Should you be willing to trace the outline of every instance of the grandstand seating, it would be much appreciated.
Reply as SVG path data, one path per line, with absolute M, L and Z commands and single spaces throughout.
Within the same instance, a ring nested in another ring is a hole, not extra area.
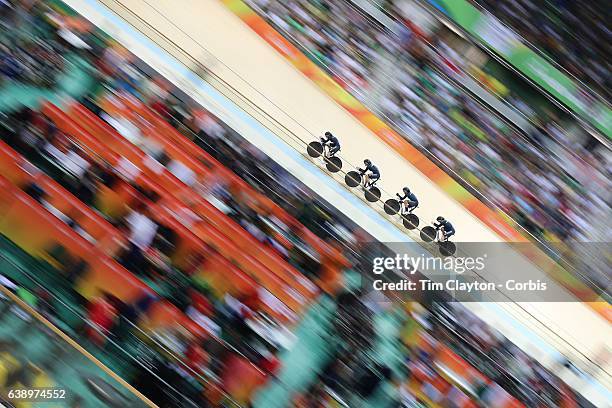
M 69 254 L 86 260 L 90 266 L 90 275 L 87 280 L 89 284 L 81 283 L 80 287 L 84 297 L 94 297 L 103 289 L 125 301 L 132 301 L 147 290 L 146 285 L 137 279 L 129 272 L 117 264 L 99 248 L 82 237 L 63 222 L 59 220 L 33 199 L 2 177 L 0 181 L 0 185 L 4 193 L 3 202 L 7 209 L 0 223 L 0 232 L 33 256 L 46 260 L 53 264 L 55 261 L 48 252 L 59 243 Z M 36 234 L 31 233 L 36 230 Z
M 225 242 L 229 252 L 237 254 L 228 261 L 217 254 L 205 257 L 205 261 L 200 267 L 200 273 L 207 271 L 213 271 L 218 274 L 222 274 L 227 281 L 224 285 L 215 287 L 217 294 L 222 295 L 220 288 L 233 289 L 228 292 L 235 295 L 249 291 L 256 290 L 257 285 L 254 280 L 248 278 L 232 264 L 231 260 L 241 260 L 251 267 L 250 271 L 260 269 L 259 279 L 272 293 L 276 294 L 290 306 L 297 309 L 301 306 L 291 297 L 285 294 L 283 285 L 277 277 L 269 272 L 258 267 L 253 259 L 240 256 L 240 251 L 233 247 L 231 243 L 217 233 L 213 233 L 206 236 L 211 245 L 220 246 Z M 75 216 L 75 212 L 63 212 L 62 210 L 78 207 L 82 213 L 78 214 L 79 225 L 93 237 L 100 236 L 96 231 L 87 226 L 91 224 L 104 231 L 107 235 L 102 236 L 102 240 L 96 242 L 97 249 L 107 248 L 107 255 L 115 255 L 119 243 L 126 240 L 114 228 L 94 212 L 86 207 L 76 198 L 45 176 L 41 174 L 41 178 L 47 182 L 39 184 L 49 196 L 48 202 L 63 213 Z M 179 223 L 169 214 L 165 208 L 159 207 L 156 211 L 154 205 L 152 213 L 156 216 L 156 220 L 178 232 L 181 240 L 175 257 L 178 261 L 176 266 L 181 267 L 180 261 L 186 259 L 189 252 L 196 251 L 203 253 L 209 253 L 207 247 L 184 226 Z M 98 292 L 105 291 L 127 301 L 134 300 L 120 295 L 113 290 L 115 286 L 112 278 L 107 281 L 103 272 L 99 272 L 90 276 L 82 294 L 89 298 L 94 297 Z M 0 141 L 0 151 L 4 158 L 13 157 L 13 170 L 6 173 L 10 175 L 27 174 L 17 163 L 21 161 L 16 153 Z M 50 231 L 44 245 L 33 245 L 30 253 L 40 256 L 53 262 L 45 252 L 48 248 L 49 243 L 60 232 Z M 64 227 L 67 231 L 74 232 L 53 216 L 54 226 L 57 228 Z M 273 311 L 278 317 L 287 318 L 287 311 L 281 308 Z M 60 242 L 74 255 L 79 255 L 79 249 L 64 245 L 67 240 Z M 125 279 L 131 280 L 131 274 L 124 270 Z M 3 161 L 2 171 L 8 167 L 9 161 Z M 5 234 L 14 241 L 14 234 Z M 24 235 L 23 240 L 15 242 L 26 242 L 28 237 Z M 22 183 L 29 181 L 26 177 L 22 177 Z M 90 244 L 85 240 L 81 239 L 84 245 Z M 24 212 L 29 209 L 25 205 Z M 64 204 L 59 199 L 65 199 Z M 217 285 L 222 283 L 217 279 Z M 79 236 L 73 232 L 72 236 Z M 24 248 L 30 248 L 27 244 Z M 46 189 L 47 185 L 52 188 Z M 108 246 L 113 244 L 114 248 Z M 10 196 L 6 195 L 5 200 Z M 38 248 L 38 252 L 33 248 Z M 279 314 L 279 310 L 284 312 Z
M 240 234 L 229 235 L 230 230 L 218 228 L 224 224 L 234 224 L 225 215 L 209 207 L 209 215 L 215 215 L 217 227 L 201 223 L 193 227 L 191 231 L 179 224 L 169 211 L 161 206 L 151 205 L 151 212 L 157 221 L 170 226 L 179 233 L 180 241 L 174 257 L 178 260 L 185 259 L 185 255 L 194 251 L 203 251 L 206 243 L 224 254 L 230 261 L 246 271 L 281 300 L 285 301 L 292 310 L 297 311 L 302 306 L 295 296 L 288 294 L 285 285 L 295 285 L 296 290 L 305 297 L 312 299 L 314 293 L 310 287 L 303 286 L 304 279 L 299 279 L 300 273 L 288 265 L 282 265 L 280 259 L 276 259 L 270 254 L 263 256 L 265 252 L 262 247 L 253 245 L 255 241 L 251 239 L 250 247 L 238 248 L 233 240 Z M 146 155 L 117 134 L 114 140 L 118 143 L 113 143 L 109 136 L 111 132 L 100 132 L 95 135 L 105 134 L 108 136 L 102 141 L 98 141 L 75 123 L 57 107 L 47 104 L 42 111 L 56 122 L 57 127 L 73 136 L 99 156 L 110 162 L 119 163 L 121 157 L 132 159 L 134 164 L 142 166 Z M 140 185 L 157 193 L 168 202 L 174 201 L 174 208 L 185 206 L 172 199 L 168 192 L 172 191 L 176 195 L 194 198 L 195 194 L 188 193 L 189 188 L 181 183 L 167 171 L 159 175 L 143 173 L 134 180 Z M 272 260 L 264 266 L 261 261 Z M 203 200 L 199 200 L 202 207 L 206 205 Z M 242 230 L 241 235 L 246 236 L 246 231 Z M 127 143 L 120 143 L 121 138 Z M 197 239 L 193 232 L 198 232 Z
M 0 141 L 0 175 L 5 177 L 18 187 L 23 187 L 32 182 L 36 183 L 46 192 L 45 201 L 64 214 L 68 214 L 74 219 L 78 219 L 79 226 L 95 240 L 95 247 L 104 251 L 106 255 L 112 256 L 116 255 L 121 243 L 125 243 L 126 237 L 95 212 L 86 206 L 62 187 L 43 173 L 39 173 L 35 176 L 28 173 L 25 169 L 27 161 L 5 144 Z M 209 254 L 200 269 L 201 273 L 208 271 L 217 275 L 216 281 L 218 286 L 214 287 L 219 297 L 228 292 L 234 295 L 247 290 L 254 290 L 256 283 L 219 254 Z M 186 250 L 178 250 L 176 259 L 185 259 L 185 252 L 195 250 L 207 253 L 207 248 L 191 234 L 187 228 L 180 224 L 166 212 L 166 208 L 160 207 L 159 211 L 151 211 L 158 216 L 158 220 L 179 232 L 186 242 Z M 118 295 L 110 290 L 115 286 L 113 281 L 105 279 L 105 274 L 100 273 L 100 282 L 96 284 L 94 280 L 90 281 L 97 289 Z M 31 254 L 39 255 L 53 262 L 45 253 L 35 252 L 34 247 L 44 251 L 49 248 L 44 245 L 37 246 L 33 243 Z M 225 240 L 217 235 L 211 235 L 211 245 L 218 245 Z M 281 285 L 275 277 L 268 274 L 270 284 L 278 289 Z M 64 225 L 60 222 L 53 222 L 56 229 Z M 221 275 L 228 281 L 224 283 L 218 279 Z M 4 196 L 6 203 L 11 201 L 8 194 Z M 73 255 L 80 253 L 75 247 Z M 7 233 L 7 237 L 14 238 L 13 234 Z M 126 271 L 125 279 L 131 280 Z M 58 232 L 50 232 L 52 237 Z M 31 220 L 27 216 L 24 220 Z M 130 300 L 120 296 L 123 300 Z M 45 235 L 39 234 L 41 238 Z M 96 275 L 89 277 L 93 279 Z
M 248 196 L 261 211 L 272 213 L 282 221 L 290 225 L 298 227 L 298 231 L 316 250 L 324 255 L 328 261 L 346 267 L 347 263 L 342 254 L 336 249 L 323 241 L 305 227 L 300 225 L 294 218 L 268 198 L 255 191 L 243 180 L 238 177 L 211 156 L 181 134 L 162 118 L 139 100 L 129 95 L 125 94 L 120 96 L 114 107 L 109 97 L 101 102 L 101 107 L 108 112 L 114 112 L 131 116 L 131 112 L 136 112 L 152 124 L 162 138 L 158 139 L 170 155 L 176 155 L 176 159 L 185 163 L 193 163 L 196 171 L 204 174 L 217 171 L 234 186 L 237 191 Z M 84 113 L 83 108 L 78 111 Z M 148 129 L 141 129 L 145 133 Z M 119 110 L 121 106 L 125 107 Z M 205 167 L 202 163 L 206 163 Z
M 115 228 L 57 183 L 44 173 L 30 174 L 25 168 L 36 169 L 31 165 L 20 155 L 0 140 L 0 174 L 15 185 L 21 188 L 30 183 L 35 183 L 41 187 L 46 194 L 45 201 L 63 214 L 69 214 L 71 218 L 79 220 L 79 225 L 88 235 L 92 237 L 97 247 L 101 249 L 108 255 L 116 254 L 119 246 L 126 239 Z
M 126 302 L 132 302 L 150 290 L 145 284 L 107 256 L 115 255 L 120 243 L 125 240 L 114 227 L 47 176 L 39 173 L 36 177 L 26 173 L 26 161 L 2 142 L 0 151 L 1 173 L 11 177 L 10 181 L 3 178 L 1 182 L 3 190 L 7 192 L 2 198 L 2 208 L 6 210 L 0 224 L 0 232 L 33 256 L 55 263 L 48 250 L 58 244 L 74 256 L 78 256 L 90 263 L 90 271 L 77 285 L 77 289 L 86 299 L 92 299 L 102 292 L 111 294 Z M 156 221 L 173 229 L 181 238 L 175 257 L 179 260 L 184 259 L 186 254 L 196 250 L 208 254 L 198 273 L 206 277 L 216 295 L 245 293 L 256 289 L 257 283 L 234 265 L 239 263 L 252 273 L 256 273 L 259 281 L 296 311 L 302 307 L 295 294 L 286 290 L 287 286 L 273 273 L 263 267 L 255 258 L 242 254 L 241 249 L 212 226 L 201 224 L 192 229 L 197 235 L 177 221 L 166 208 L 178 209 L 184 205 L 167 193 L 161 206 L 151 203 L 151 211 Z M 104 149 L 102 144 L 66 117 L 63 112 L 51 105 L 46 105 L 43 112 L 53 119 L 60 129 L 72 136 L 87 149 L 106 154 L 107 161 L 118 158 L 114 153 Z M 151 308 L 147 322 L 147 329 L 159 328 L 178 324 L 195 334 L 203 330 L 168 302 L 158 302 Z M 81 227 L 96 240 L 96 245 L 90 243 L 19 189 L 34 181 L 46 192 L 45 200 L 59 211 L 77 218 Z M 140 194 L 125 183 L 120 185 L 125 194 L 110 195 L 108 191 L 104 192 L 105 197 L 116 202 L 109 202 L 100 207 L 114 208 L 125 214 L 131 202 Z M 212 222 L 226 227 L 230 220 L 217 210 L 200 202 L 201 211 L 206 210 Z M 138 179 L 143 187 L 150 188 L 160 193 L 167 192 L 145 176 Z M 210 251 L 198 237 L 208 239 L 209 244 L 231 256 L 229 260 L 216 251 Z M 276 306 L 268 312 L 280 318 L 286 318 L 289 312 Z M 170 186 L 176 188 L 177 183 L 168 176 Z M 238 231 L 234 225 L 232 231 L 245 235 L 245 231 Z M 253 243 L 248 238 L 242 237 L 246 243 Z M 27 231 L 38 231 L 34 237 Z M 290 320 L 295 321 L 294 314 Z

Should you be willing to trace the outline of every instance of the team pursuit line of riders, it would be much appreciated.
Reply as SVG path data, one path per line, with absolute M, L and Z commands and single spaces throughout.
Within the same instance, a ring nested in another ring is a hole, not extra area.
M 368 159 L 364 159 L 364 168 L 347 172 L 345 176 L 345 183 L 352 188 L 359 186 L 364 190 L 366 200 L 370 202 L 376 202 L 380 200 L 381 192 L 375 185 L 380 179 L 380 170 Z M 396 193 L 397 199 L 392 198 L 385 201 L 384 208 L 385 212 L 390 215 L 401 214 L 405 228 L 412 230 L 418 227 L 419 219 L 413 212 L 418 206 L 419 202 L 416 196 L 408 187 L 404 187 L 401 193 Z M 323 156 L 326 167 L 332 173 L 338 172 L 342 167 L 342 160 L 336 156 L 341 148 L 338 138 L 328 131 L 320 138 L 320 142 L 315 141 L 310 143 L 307 150 L 310 157 L 316 158 Z M 421 239 L 427 242 L 435 242 L 439 244 L 441 254 L 447 256 L 454 254 L 456 250 L 455 245 L 449 241 L 450 237 L 455 234 L 455 230 L 451 223 L 442 216 L 438 216 L 431 226 L 424 227 L 420 232 Z

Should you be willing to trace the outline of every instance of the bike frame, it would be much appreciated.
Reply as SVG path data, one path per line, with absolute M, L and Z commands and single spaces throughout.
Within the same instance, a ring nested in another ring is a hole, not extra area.
M 322 142 L 321 143 L 323 147 L 323 157 L 328 158 L 329 156 L 329 146 L 326 144 Z
M 370 178 L 368 173 L 367 172 L 362 175 L 362 185 L 364 188 L 369 184 Z
M 448 240 L 445 233 L 444 232 L 443 228 L 438 228 L 436 234 L 436 241 L 439 242 L 445 242 Z
M 408 208 L 408 201 L 406 200 L 401 200 L 402 212 L 403 215 L 407 214 L 411 214 L 417 207 L 416 207 L 409 209 Z

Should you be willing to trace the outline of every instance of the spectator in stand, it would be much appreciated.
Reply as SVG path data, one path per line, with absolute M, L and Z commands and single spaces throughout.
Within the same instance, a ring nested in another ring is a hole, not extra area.
M 167 121 L 171 119 L 171 113 L 165 102 L 159 98 L 156 98 L 154 102 L 150 104 L 150 107 L 155 111 L 163 118 Z
M 208 354 L 197 339 L 195 339 L 190 342 L 186 348 L 185 355 L 185 361 L 188 367 L 192 370 L 201 375 L 203 375 L 204 371 L 207 367 L 209 363 L 210 359 Z
M 224 134 L 226 133 L 226 129 L 218 123 L 218 121 L 209 113 L 203 110 L 196 110 L 194 113 L 195 128 L 196 127 L 195 131 L 202 139 L 207 140 L 212 139 L 213 144 L 217 144 L 214 142 L 223 140 Z
M 45 34 L 44 28 L 48 26 L 43 16 L 47 9 L 41 2 L 22 2 L 7 13 L 0 13 L 0 32 L 9 32 L 9 28 L 15 32 L 29 33 L 26 35 L 18 36 L 0 35 L 0 86 L 7 81 L 16 82 L 26 85 L 49 87 L 55 86 L 60 73 L 64 67 L 64 59 L 60 57 L 64 48 L 56 43 L 52 37 Z
M 282 365 L 281 361 L 276 357 L 278 350 L 274 346 L 270 345 L 265 345 L 260 358 L 257 363 L 257 365 L 267 376 L 276 377 L 280 370 Z
M 86 171 L 84 176 L 76 181 L 76 185 L 74 189 L 74 194 L 80 201 L 89 206 L 93 206 L 95 198 L 97 193 L 98 187 L 98 182 L 96 174 L 98 170 L 98 166 L 90 168 Z
M 137 300 L 130 304 L 124 302 L 115 296 L 107 296 L 108 300 L 115 309 L 117 315 L 111 331 L 116 340 L 123 341 L 127 339 L 128 334 L 132 332 L 133 328 L 138 325 L 142 316 L 146 315 L 152 304 L 158 300 L 158 296 L 145 290 Z
M 125 218 L 125 222 L 129 229 L 129 247 L 118 261 L 127 268 L 139 274 L 145 272 L 147 264 L 143 253 L 148 250 L 156 235 L 158 226 L 147 214 L 147 204 L 144 200 L 137 202 L 131 211 Z
M 190 187 L 194 186 L 197 181 L 196 173 L 190 168 L 182 162 L 174 159 L 170 159 L 167 155 L 163 155 L 160 162 L 163 166 L 179 180 L 185 184 Z
M 198 324 L 212 336 L 220 337 L 221 333 L 221 329 L 220 326 L 216 324 L 212 318 L 214 313 L 214 308 L 205 295 L 190 287 L 188 290 L 191 305 L 186 308 L 186 313 L 192 320 Z
M 92 300 L 88 308 L 87 319 L 91 324 L 86 326 L 86 333 L 89 340 L 98 346 L 103 346 L 106 342 L 105 336 L 110 335 L 110 331 L 117 322 L 118 312 L 116 307 L 113 302 L 110 294 L 102 293 L 100 296 Z

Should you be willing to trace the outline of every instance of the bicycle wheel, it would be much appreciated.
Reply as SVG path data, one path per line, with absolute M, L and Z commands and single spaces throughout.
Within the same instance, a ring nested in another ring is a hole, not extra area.
M 371 202 L 375 202 L 379 200 L 381 195 L 381 194 L 380 190 L 376 187 L 370 187 L 369 189 L 365 191 L 365 197 L 367 201 Z
M 456 246 L 453 242 L 447 241 L 440 243 L 440 247 L 439 248 L 441 255 L 446 256 L 451 256 L 455 254 L 456 250 Z
M 330 158 L 325 158 L 326 166 L 327 170 L 333 173 L 339 172 L 342 167 L 342 162 L 340 158 L 336 157 L 328 157 Z
M 324 149 L 322 144 L 319 142 L 314 141 L 310 143 L 309 143 L 307 148 L 307 152 L 309 156 L 315 158 L 320 157 L 323 153 Z
M 423 241 L 428 242 L 432 242 L 436 237 L 436 230 L 434 227 L 430 226 L 425 226 L 420 232 L 420 236 Z
M 404 227 L 410 230 L 412 230 L 418 227 L 419 223 L 419 217 L 414 214 L 406 214 L 403 219 L 403 223 Z
M 398 200 L 394 199 L 389 199 L 385 201 L 384 208 L 385 213 L 389 214 L 390 215 L 395 215 L 399 212 L 400 208 L 400 204 Z
M 356 171 L 351 171 L 346 174 L 345 179 L 345 183 L 350 187 L 354 187 L 352 188 L 359 186 L 361 182 L 361 175 Z

